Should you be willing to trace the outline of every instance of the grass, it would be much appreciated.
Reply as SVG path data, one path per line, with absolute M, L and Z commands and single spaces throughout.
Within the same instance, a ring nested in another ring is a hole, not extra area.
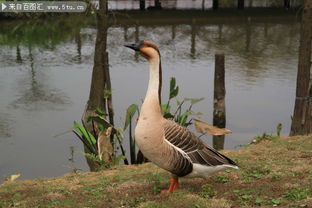
M 209 179 L 181 179 L 180 189 L 172 194 L 159 194 L 162 189 L 168 188 L 170 175 L 149 162 L 143 165 L 123 166 L 115 166 L 109 170 L 87 173 L 72 173 L 62 177 L 8 182 L 0 185 L 0 208 L 17 207 L 29 207 L 46 208 L 65 207 L 92 208 L 103 207 L 107 208 L 124 207 L 154 208 L 173 207 L 187 208 L 192 207 L 196 208 L 207 207 L 219 208 L 244 207 L 312 207 L 312 137 L 302 137 L 282 138 L 274 141 L 267 139 L 262 140 L 241 150 L 233 151 L 226 151 L 225 154 L 234 159 L 240 166 L 239 170 L 229 170 L 221 172 Z

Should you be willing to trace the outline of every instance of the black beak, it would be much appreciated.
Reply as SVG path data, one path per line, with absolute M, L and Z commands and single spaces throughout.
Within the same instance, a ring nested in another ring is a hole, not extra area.
M 135 44 L 125 44 L 124 46 L 134 50 L 137 51 L 141 50 L 140 49 L 140 45 L 142 44 L 138 43 L 133 43 Z

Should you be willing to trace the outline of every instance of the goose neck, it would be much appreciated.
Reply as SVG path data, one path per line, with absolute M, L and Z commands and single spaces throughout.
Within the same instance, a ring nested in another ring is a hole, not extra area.
M 142 113 L 146 113 L 150 114 L 151 112 L 159 114 L 161 114 L 160 102 L 161 82 L 161 70 L 160 59 L 156 58 L 154 59 L 149 60 L 149 66 L 150 70 L 149 75 L 149 80 L 148 87 L 145 99 L 142 108 Z

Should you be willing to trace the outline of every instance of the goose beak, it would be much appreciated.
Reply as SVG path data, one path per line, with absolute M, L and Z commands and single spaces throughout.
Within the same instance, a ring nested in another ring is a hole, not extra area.
M 134 50 L 137 51 L 141 50 L 140 49 L 140 44 L 136 43 L 132 44 L 125 44 L 124 46 Z

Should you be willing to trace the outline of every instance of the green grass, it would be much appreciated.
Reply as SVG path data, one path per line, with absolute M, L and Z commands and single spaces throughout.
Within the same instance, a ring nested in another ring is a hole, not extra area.
M 292 188 L 292 189 L 284 194 L 284 195 L 287 199 L 295 201 L 305 199 L 309 197 L 310 196 L 310 192 L 309 189 L 297 188 Z
M 223 171 L 213 176 L 209 179 L 192 179 L 184 178 L 180 179 L 180 188 L 172 194 L 161 194 L 161 189 L 167 189 L 171 175 L 150 163 L 132 166 L 115 166 L 110 169 L 97 172 L 68 174 L 62 177 L 30 180 L 18 180 L 14 182 L 6 182 L 0 186 L 0 208 L 14 207 L 25 208 L 31 207 L 50 208 L 62 207 L 67 208 L 75 207 L 80 208 L 113 208 L 118 207 L 161 208 L 165 207 L 172 208 L 179 207 L 183 208 L 198 207 L 228 208 L 233 207 L 312 207 L 312 166 L 310 154 L 312 149 L 306 147 L 312 147 L 312 137 L 294 137 L 290 138 L 281 138 L 275 141 L 265 139 L 242 150 L 223 152 L 239 163 L 240 169 Z

